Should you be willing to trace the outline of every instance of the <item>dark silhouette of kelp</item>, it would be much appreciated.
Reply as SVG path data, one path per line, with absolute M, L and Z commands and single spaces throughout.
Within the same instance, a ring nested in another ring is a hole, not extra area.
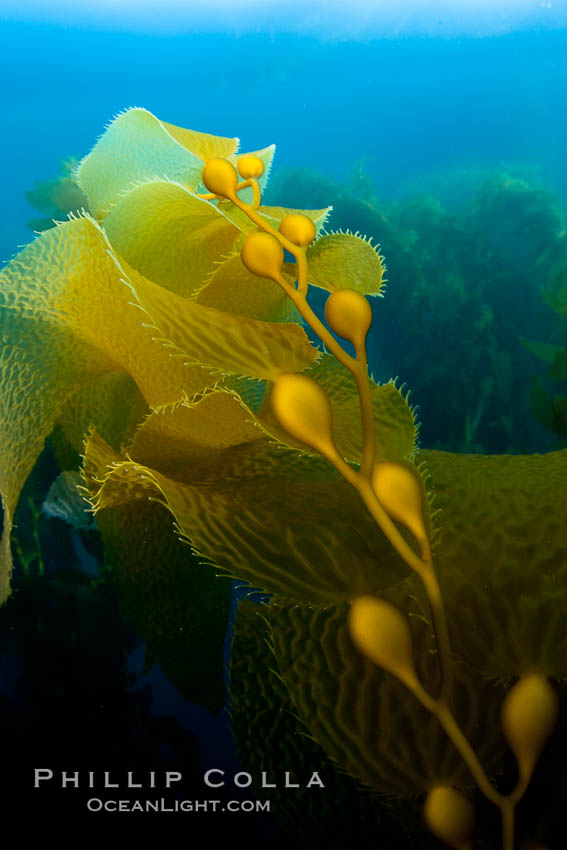
M 544 342 L 537 342 L 530 340 L 524 340 L 526 347 L 541 360 L 548 364 L 545 380 L 538 376 L 533 377 L 531 387 L 531 403 L 534 414 L 541 425 L 558 437 L 557 447 L 567 445 L 567 347 L 566 343 L 567 297 L 567 264 L 560 267 L 543 293 L 544 302 L 558 315 L 562 317 L 562 326 L 554 338 L 550 338 Z

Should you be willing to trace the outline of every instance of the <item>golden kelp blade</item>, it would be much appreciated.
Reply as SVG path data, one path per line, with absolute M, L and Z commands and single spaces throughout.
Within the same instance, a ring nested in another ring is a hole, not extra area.
M 52 320 L 107 356 L 115 369 L 131 374 L 149 405 L 155 407 L 189 398 L 214 383 L 208 369 L 272 380 L 283 371 L 303 370 L 318 356 L 303 330 L 294 324 L 279 325 L 238 317 L 196 304 L 162 288 L 131 269 L 113 253 L 101 228 L 89 216 L 68 222 L 44 234 L 7 267 L 16 274 L 40 276 L 49 292 L 48 304 L 30 299 L 29 309 L 44 316 L 48 310 Z
M 0 489 L 6 513 L 4 527 L 0 573 L 1 600 L 6 599 L 11 562 L 9 551 L 10 524 L 21 488 L 68 398 L 88 381 L 105 372 L 123 370 L 131 372 L 150 404 L 178 400 L 184 393 L 201 390 L 212 382 L 208 372 L 170 359 L 164 347 L 152 338 L 152 331 L 142 326 L 141 312 L 131 304 L 131 291 L 121 280 L 121 272 L 108 250 L 109 246 L 99 227 L 90 218 L 79 218 L 45 232 L 18 255 L 0 273 L 0 317 L 2 332 L 0 419 Z
M 235 253 L 217 265 L 205 284 L 195 295 L 195 301 L 206 306 L 211 306 L 235 314 L 264 321 L 287 322 L 291 321 L 300 322 L 301 317 L 291 301 L 276 282 L 265 279 L 259 280 L 257 276 L 248 271 L 241 260 L 240 253 Z M 293 286 L 294 281 L 292 277 L 284 275 L 285 279 Z
M 240 447 L 256 442 L 258 446 L 258 457 L 262 457 L 263 450 L 257 441 L 265 440 L 293 448 L 302 453 L 309 452 L 305 445 L 297 441 L 281 428 L 273 415 L 267 415 L 271 408 L 271 396 L 267 394 L 265 404 L 255 413 L 236 392 L 219 386 L 194 403 L 185 403 L 157 410 L 148 416 L 138 430 L 127 452 L 130 458 L 172 476 L 177 480 L 189 481 L 214 474 L 214 470 L 220 469 L 220 451 Z M 408 408 L 401 405 L 397 412 L 400 436 L 405 431 L 407 442 L 403 449 L 406 454 L 397 455 L 402 448 L 402 441 L 388 441 L 387 431 L 381 436 L 381 445 L 388 448 L 388 459 L 402 461 L 415 450 L 411 438 L 413 434 L 411 414 Z M 351 404 L 334 404 L 336 396 L 329 395 L 336 413 L 335 428 L 342 436 L 351 425 Z M 392 386 L 376 387 L 376 407 L 380 406 L 382 390 Z M 226 476 L 231 468 L 231 456 L 226 452 L 224 459 Z M 250 474 L 259 475 L 259 470 L 250 466 L 246 468 Z M 328 383 L 332 391 L 341 385 Z M 277 474 L 281 477 L 284 473 L 282 468 Z M 238 474 L 243 475 L 243 467 Z
M 132 286 L 100 227 L 89 216 L 72 220 L 44 233 L 26 248 L 1 272 L 2 304 L 2 355 L 0 379 L 4 388 L 1 403 L 2 469 L 0 483 L 6 514 L 2 587 L 5 596 L 9 570 L 7 536 L 20 489 L 68 397 L 92 378 L 105 372 L 124 371 L 131 375 L 149 406 L 171 404 L 200 392 L 215 382 L 209 371 L 195 363 L 201 355 L 211 355 L 211 339 L 216 338 L 217 369 L 231 372 L 231 344 L 237 345 L 236 371 L 247 373 L 245 346 L 249 345 L 254 368 L 258 365 L 262 377 L 272 377 L 288 366 L 287 356 L 291 343 L 291 368 L 307 366 L 316 355 L 300 328 L 276 328 L 266 325 L 242 328 L 238 319 L 180 300 L 193 317 L 192 325 L 198 325 L 203 345 L 200 349 L 192 334 L 190 321 L 180 332 L 179 340 L 185 345 L 184 358 L 171 357 L 171 342 L 153 327 L 135 299 Z M 153 289 L 174 297 L 137 274 L 136 281 L 146 296 Z M 160 298 L 159 303 L 167 313 L 177 306 Z M 279 367 L 270 358 L 270 349 L 274 349 Z M 294 341 L 299 358 L 293 358 Z M 228 338 L 220 333 L 228 326 Z M 264 328 L 268 336 L 262 341 Z
M 214 268 L 214 263 L 231 251 L 240 231 L 212 204 L 197 197 L 181 184 L 154 180 L 137 186 L 120 198 L 104 222 L 104 229 L 114 249 L 129 265 L 154 282 L 182 296 L 188 296 L 201 287 Z
M 430 474 L 441 544 L 436 549 L 436 565 L 445 602 L 452 643 L 456 655 L 484 674 L 506 680 L 527 671 L 536 671 L 545 676 L 567 677 L 567 526 L 564 520 L 567 510 L 567 450 L 538 455 L 465 455 L 434 451 L 419 451 L 415 461 L 425 465 Z
M 239 139 L 222 137 L 179 127 L 164 121 L 159 121 L 163 128 L 181 145 L 204 162 L 211 158 L 220 157 L 233 158 L 239 144 Z
M 355 290 L 363 294 L 378 295 L 383 293 L 385 266 L 377 248 L 361 236 L 349 233 L 332 233 L 317 240 L 307 252 L 309 267 L 309 283 L 329 291 L 345 288 Z
M 118 115 L 110 124 L 91 151 L 82 161 L 77 171 L 78 184 L 88 198 L 90 210 L 97 219 L 103 219 L 121 196 L 138 182 L 156 178 L 164 178 L 182 183 L 194 190 L 199 186 L 204 163 L 210 156 L 223 157 L 229 156 L 237 150 L 238 140 L 212 136 L 176 127 L 163 123 L 146 109 L 132 108 Z
M 85 478 L 93 506 L 99 510 L 139 498 L 154 498 L 170 509 L 180 533 L 202 557 L 226 573 L 263 590 L 323 602 L 346 598 L 392 584 L 408 573 L 407 569 L 366 512 L 362 512 L 358 495 L 325 461 L 291 452 L 282 465 L 281 450 L 260 440 L 212 456 L 204 478 L 191 484 L 177 481 L 141 464 L 124 460 L 93 434 L 85 449 Z
M 204 475 L 219 452 L 265 438 L 255 421 L 255 416 L 235 393 L 220 389 L 209 393 L 194 405 L 183 404 L 152 412 L 138 429 L 128 452 L 129 457 L 134 461 L 153 468 L 180 481 L 189 481 L 200 478 L 200 466 Z
M 65 330 L 68 334 L 104 355 L 106 371 L 124 371 L 132 375 L 148 404 L 154 406 L 172 403 L 201 391 L 214 382 L 208 371 L 195 366 L 185 366 L 182 360 L 171 357 L 167 339 L 148 326 L 148 319 L 138 305 L 125 269 L 112 251 L 102 230 L 90 217 L 82 217 L 65 223 L 43 234 L 16 257 L 2 273 L 10 280 L 9 286 L 20 287 L 28 318 Z M 136 281 L 147 290 L 160 288 L 137 276 Z M 67 368 L 71 355 L 60 363 L 59 369 Z
M 57 421 L 66 439 L 78 454 L 82 453 L 86 436 L 90 428 L 94 427 L 101 436 L 116 450 L 121 450 L 123 446 L 131 441 L 137 428 L 149 412 L 148 406 L 131 376 L 124 372 L 106 373 L 82 386 L 69 398 L 62 409 Z
M 0 486 L 6 512 L 1 579 L 3 599 L 8 592 L 10 524 L 21 487 L 69 395 L 92 378 L 105 372 L 124 371 L 131 375 L 149 406 L 155 407 L 189 398 L 215 383 L 221 372 L 274 380 L 282 371 L 305 369 L 318 355 L 298 325 L 281 326 L 237 317 L 187 301 L 143 278 L 115 256 L 102 229 L 88 215 L 70 221 L 44 233 L 23 251 L 1 272 L 3 337 L 0 379 L 5 388 L 2 400 L 2 469 Z M 217 371 L 215 379 L 203 362 Z
M 221 387 L 209 392 L 199 401 L 156 410 L 142 424 L 128 450 L 129 457 L 172 476 L 179 480 L 189 480 L 197 475 L 196 468 L 207 464 L 218 450 L 239 446 L 261 439 L 277 442 L 303 452 L 310 451 L 283 430 L 271 412 L 270 393 L 266 395 L 264 403 L 259 409 L 258 400 L 262 391 L 262 384 L 258 384 L 257 398 L 251 398 L 254 410 L 238 395 L 238 390 L 247 391 L 239 382 L 229 381 L 236 391 Z M 374 386 L 378 444 L 384 460 L 401 461 L 412 456 L 414 449 L 415 427 L 412 414 L 405 401 L 391 383 L 382 387 Z M 336 373 L 331 369 L 325 384 L 333 407 L 334 429 L 344 443 L 359 410 L 354 388 L 350 386 L 348 373 L 339 366 Z M 325 369 L 318 370 L 318 364 L 305 374 L 322 374 Z M 397 393 L 394 405 L 389 405 L 391 392 Z
M 1 353 L 0 362 L 0 492 L 4 509 L 4 521 L 0 557 L 0 606 L 9 595 L 9 581 L 12 564 L 10 546 L 11 523 L 22 486 L 30 473 L 41 450 L 45 439 L 53 427 L 67 398 L 85 381 L 108 368 L 108 362 L 96 351 L 77 341 L 67 329 L 34 320 L 21 295 L 9 289 L 9 266 L 0 276 L 1 291 L 0 298 Z
M 128 276 L 136 302 L 146 315 L 145 321 L 154 327 L 154 333 L 171 347 L 173 359 L 196 364 L 224 373 L 273 380 L 284 371 L 301 371 L 318 359 L 318 351 L 310 343 L 304 330 L 295 323 L 282 324 L 263 322 L 204 306 L 157 286 L 134 271 L 129 269 Z
M 69 223 L 66 230 L 62 227 L 46 232 L 11 261 L 0 273 L 0 314 L 2 349 L 0 364 L 0 487 L 5 513 L 0 570 L 0 603 L 9 594 L 10 552 L 10 526 L 20 491 L 68 397 L 83 384 L 101 373 L 117 368 L 106 352 L 95 344 L 77 334 L 58 309 L 59 302 L 75 291 L 75 286 L 92 257 L 85 258 L 80 248 L 81 236 L 91 224 L 83 220 Z M 96 315 L 87 314 L 87 322 L 91 318 L 96 326 Z M 68 233 L 73 235 L 69 241 L 64 237 Z M 104 260 L 108 259 L 104 245 Z

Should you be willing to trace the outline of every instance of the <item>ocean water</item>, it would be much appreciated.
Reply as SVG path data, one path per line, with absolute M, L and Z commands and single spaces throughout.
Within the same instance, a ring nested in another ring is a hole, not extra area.
M 493 621 L 506 623 L 494 667 L 477 662 L 483 643 L 453 634 L 456 654 L 474 669 L 473 684 L 487 718 L 515 678 L 533 668 L 559 682 L 567 673 L 554 654 L 524 648 L 560 641 L 562 614 L 548 634 L 544 625 L 564 600 L 567 568 L 564 525 L 567 416 L 565 359 L 567 296 L 567 6 L 566 2 L 362 2 L 349 8 L 337 3 L 165 3 L 158 9 L 142 4 L 0 2 L 0 101 L 3 118 L 0 139 L 0 260 L 7 263 L 53 214 L 30 203 L 33 187 L 56 179 L 63 160 L 84 158 L 116 114 L 141 106 L 171 125 L 240 139 L 243 152 L 277 144 L 265 202 L 303 210 L 334 206 L 325 228 L 364 233 L 378 243 L 387 268 L 385 298 L 372 300 L 373 320 L 368 342 L 369 370 L 380 383 L 395 377 L 417 409 L 420 448 L 464 456 L 557 454 L 557 466 L 533 468 L 510 463 L 461 471 L 457 491 L 487 525 L 506 578 L 494 579 L 495 596 L 522 583 L 506 574 L 508 559 L 539 565 L 551 584 L 528 575 L 518 597 L 534 601 L 533 626 L 521 603 L 509 610 L 528 619 L 515 657 L 511 615 L 479 594 L 461 628 L 481 633 L 491 646 Z M 86 828 L 127 826 L 137 839 L 153 829 L 185 840 L 198 816 L 212 841 L 287 846 L 293 833 L 306 844 L 441 847 L 422 823 L 419 805 L 378 802 L 362 785 L 406 799 L 428 790 L 402 783 L 394 755 L 391 791 L 363 732 L 349 725 L 349 713 L 377 717 L 381 703 L 360 704 L 348 671 L 338 692 L 308 664 L 332 665 L 334 656 L 322 637 L 345 627 L 328 598 L 313 627 L 305 608 L 277 608 L 270 638 L 245 610 L 232 651 L 242 581 L 211 607 L 209 623 L 169 607 L 175 594 L 198 594 L 198 588 L 180 586 L 155 609 L 193 637 L 182 644 L 162 635 L 119 566 L 128 556 L 113 537 L 111 558 L 94 528 L 71 519 L 77 513 L 76 490 L 63 493 L 64 513 L 43 504 L 59 470 L 55 444 L 48 442 L 19 502 L 16 527 L 14 593 L 0 613 L 0 714 L 9 758 L 1 780 L 19 830 L 65 822 L 80 840 Z M 560 758 L 548 756 L 518 816 L 517 847 L 556 848 L 567 779 Z M 210 802 L 201 812 L 105 813 L 106 800 L 142 798 Z M 483 561 L 480 577 L 464 581 L 483 588 L 491 552 L 471 536 L 465 508 L 451 529 L 463 538 L 463 562 Z M 500 847 L 498 817 L 473 790 L 478 810 L 478 848 Z M 197 663 L 194 688 L 183 669 L 183 652 L 198 655 L 209 636 L 218 651 L 210 683 Z M 484 752 L 504 794 L 513 787 L 514 765 L 490 736 Z M 302 725 L 319 690 L 322 701 L 336 699 L 345 709 L 339 723 Z M 272 810 L 227 815 L 228 800 L 265 801 L 270 793 L 257 785 L 263 772 L 281 787 L 270 797 Z M 417 729 L 435 738 L 422 716 L 410 714 L 407 724 L 391 728 L 426 763 Z M 305 785 L 315 771 L 326 788 L 282 789 L 286 771 Z M 428 462 L 440 493 L 453 486 L 435 454 Z M 261 654 L 267 641 L 275 644 L 283 679 L 266 680 L 274 659 Z M 489 519 L 497 499 L 509 502 L 517 523 Z M 227 788 L 203 788 L 203 771 L 225 770 Z M 171 523 L 160 515 L 149 557 L 160 561 L 159 536 Z M 447 784 L 469 785 L 448 758 Z M 240 770 L 253 777 L 253 787 L 235 787 L 231 778 Z M 311 294 L 310 303 L 322 319 L 327 292 Z M 184 775 L 180 786 L 164 787 L 167 770 Z M 448 581 L 456 611 L 469 603 Z M 565 745 L 564 717 L 557 726 L 556 753 Z M 497 697 L 482 690 L 495 678 L 504 689 Z M 210 695 L 222 680 L 228 694 L 225 703 Z M 119 570 L 118 590 L 107 572 L 110 561 Z M 128 788 L 128 771 L 143 784 L 142 790 Z M 300 726 L 291 728 L 290 698 Z M 149 596 L 159 591 L 144 573 Z M 285 647 L 303 646 L 295 659 Z M 45 779 L 34 787 L 34 769 Z
M 244 150 L 277 143 L 276 168 L 305 166 L 338 181 L 345 182 L 360 161 L 382 197 L 398 198 L 419 178 L 450 169 L 490 170 L 517 165 L 531 170 L 565 202 L 567 187 L 564 105 L 566 70 L 564 29 L 537 27 L 475 37 L 474 29 L 445 38 L 404 29 L 381 38 L 338 39 L 336 33 L 318 39 L 314 33 L 289 32 L 284 16 L 279 30 L 277 17 L 269 30 L 251 27 L 239 33 L 183 32 L 112 31 L 86 23 L 11 20 L 2 21 L 2 159 L 5 164 L 2 218 L 2 258 L 8 259 L 14 247 L 30 238 L 24 224 L 31 213 L 23 196 L 36 179 L 47 179 L 57 171 L 59 158 L 85 155 L 113 116 L 129 106 L 143 106 L 169 122 L 216 134 L 240 136 Z

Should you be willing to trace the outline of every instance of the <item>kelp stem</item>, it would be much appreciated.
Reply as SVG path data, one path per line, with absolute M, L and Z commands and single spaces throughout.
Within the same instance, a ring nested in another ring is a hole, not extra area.
M 449 636 L 444 604 L 438 579 L 432 561 L 427 561 L 427 567 L 421 577 L 425 588 L 432 617 L 435 636 L 438 650 L 441 679 L 441 687 L 439 701 L 446 705 L 450 705 L 453 683 L 452 662 Z
M 362 463 L 360 471 L 362 477 L 370 482 L 375 458 L 375 431 L 371 392 L 368 378 L 366 354 L 358 352 L 356 359 L 349 355 L 335 339 L 329 331 L 316 315 L 301 292 L 293 290 L 288 294 L 301 315 L 310 327 L 319 337 L 324 345 L 336 358 L 346 368 L 350 371 L 356 382 L 361 411 L 362 429 Z
M 514 850 L 515 818 L 514 814 L 515 810 L 514 803 L 510 800 L 505 799 L 499 807 L 500 807 L 502 821 L 502 842 L 503 850 Z
M 375 438 L 374 415 L 370 386 L 368 377 L 366 355 L 362 361 L 358 356 L 353 372 L 359 395 L 361 414 L 363 448 L 360 475 L 363 479 L 370 481 L 375 461 Z
M 481 791 L 501 812 L 503 850 L 513 850 L 514 838 L 514 816 L 515 804 L 525 789 L 518 788 L 515 793 L 507 797 L 499 794 L 490 782 L 472 747 L 452 714 L 451 697 L 453 686 L 452 662 L 449 636 L 442 594 L 429 547 L 425 558 L 419 557 L 409 545 L 379 501 L 372 486 L 372 475 L 375 459 L 375 435 L 373 409 L 365 350 L 357 350 L 356 359 L 346 352 L 312 310 L 307 301 L 308 279 L 306 249 L 291 242 L 267 223 L 256 211 L 259 204 L 258 191 L 255 185 L 254 205 L 243 203 L 235 194 L 231 199 L 260 229 L 275 236 L 283 247 L 292 253 L 298 264 L 298 289 L 290 287 L 281 274 L 275 278 L 294 304 L 309 327 L 318 335 L 322 343 L 337 360 L 351 372 L 356 382 L 360 404 L 363 436 L 362 463 L 359 472 L 355 470 L 339 455 L 328 457 L 346 481 L 356 488 L 371 515 L 398 554 L 422 580 L 430 606 L 440 665 L 441 687 L 438 699 L 429 695 L 418 681 L 410 689 L 427 710 L 434 714 L 463 759 Z
M 368 510 L 390 542 L 403 559 L 422 579 L 429 602 L 438 649 L 441 672 L 441 701 L 449 704 L 452 687 L 452 666 L 449 635 L 441 592 L 430 552 L 426 561 L 418 557 L 407 543 L 380 504 L 372 488 L 371 480 L 375 459 L 375 432 L 372 402 L 365 349 L 357 350 L 356 359 L 348 354 L 316 315 L 308 303 L 306 296 L 308 287 L 307 264 L 305 249 L 292 243 L 261 218 L 252 206 L 243 202 L 235 195 L 233 202 L 261 229 L 275 236 L 282 245 L 293 253 L 298 263 L 298 289 L 291 288 L 282 276 L 278 276 L 277 281 L 292 301 L 305 321 L 332 355 L 350 371 L 356 382 L 361 412 L 362 430 L 362 461 L 360 470 L 357 474 L 342 458 L 332 461 L 341 474 L 358 490 Z

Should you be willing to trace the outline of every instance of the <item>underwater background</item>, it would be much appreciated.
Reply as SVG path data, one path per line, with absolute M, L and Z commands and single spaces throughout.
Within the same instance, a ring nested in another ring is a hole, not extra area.
M 567 336 L 564 311 L 567 293 L 567 2 L 363 3 L 348 9 L 337 3 L 161 4 L 157 12 L 144 3 L 104 4 L 0 3 L 0 102 L 3 118 L 0 139 L 0 260 L 7 261 L 34 236 L 81 206 L 79 197 L 62 190 L 74 164 L 87 154 L 112 118 L 127 107 L 141 106 L 171 124 L 221 136 L 240 136 L 242 151 L 277 145 L 265 203 L 309 210 L 334 206 L 326 229 L 361 231 L 378 243 L 386 262 L 387 292 L 376 310 L 369 340 L 369 367 L 377 381 L 397 377 L 417 404 L 421 447 L 455 452 L 520 454 L 555 450 L 567 446 Z M 193 699 L 188 675 L 156 663 L 100 568 L 100 548 L 93 527 L 69 524 L 72 501 L 61 514 L 41 508 L 56 465 L 53 448 L 48 444 L 20 501 L 13 596 L 0 614 L 0 716 L 3 728 L 2 788 L 9 815 L 24 833 L 64 822 L 66 832 L 115 821 L 117 816 L 85 813 L 88 790 L 33 789 L 33 769 L 113 771 L 123 779 L 127 770 L 181 770 L 184 776 L 182 796 L 207 799 L 201 779 L 204 769 L 239 770 L 228 703 L 214 681 Z M 212 838 L 288 847 L 288 839 L 266 814 L 202 815 Z M 371 801 L 328 780 L 342 807 L 352 809 L 352 840 L 380 847 L 406 846 L 389 822 L 357 832 L 354 823 L 379 823 Z M 194 827 L 179 814 L 129 816 L 132 830 L 164 829 L 183 836 Z M 308 793 L 303 795 L 297 822 L 312 843 L 305 821 L 319 824 Z M 236 600 L 246 594 L 238 589 L 225 601 L 232 611 L 222 657 L 228 666 Z M 222 790 L 223 800 L 255 796 L 232 787 Z M 330 815 L 312 830 L 330 841 Z M 433 839 L 422 836 L 413 846 L 437 847 Z M 309 766 L 326 774 L 314 750 Z

